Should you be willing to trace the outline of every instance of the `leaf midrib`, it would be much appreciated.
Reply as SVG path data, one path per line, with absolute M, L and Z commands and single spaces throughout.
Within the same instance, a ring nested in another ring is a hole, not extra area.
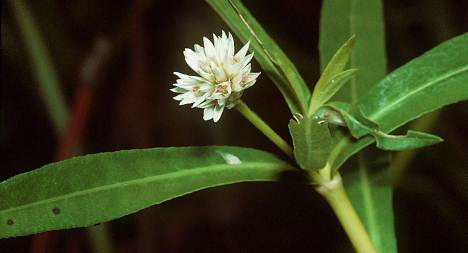
M 214 165 L 175 171 L 175 172 L 157 175 L 125 181 L 86 189 L 84 190 L 77 191 L 63 195 L 50 198 L 14 207 L 0 211 L 0 213 L 5 214 L 16 211 L 26 209 L 31 207 L 62 200 L 65 199 L 108 190 L 121 187 L 125 187 L 153 182 L 159 180 L 179 177 L 190 176 L 207 172 L 220 171 L 228 169 L 244 169 L 255 168 L 259 169 L 272 170 L 289 167 L 289 165 L 285 163 L 266 163 L 254 162 L 252 163 L 235 165 L 223 164 Z M 218 184 L 214 184 L 213 186 L 220 185 Z
M 389 111 L 391 111 L 394 106 L 404 100 L 408 99 L 408 98 L 416 93 L 421 92 L 420 91 L 440 82 L 460 74 L 464 72 L 464 71 L 468 71 L 468 65 L 465 65 L 451 71 L 449 71 L 445 74 L 439 77 L 427 82 L 426 84 L 419 87 L 402 96 L 400 96 L 395 100 L 389 104 L 385 105 L 387 106 L 380 107 L 378 107 L 382 109 L 368 115 L 368 117 L 374 120 L 380 119 L 382 115 L 384 115 Z

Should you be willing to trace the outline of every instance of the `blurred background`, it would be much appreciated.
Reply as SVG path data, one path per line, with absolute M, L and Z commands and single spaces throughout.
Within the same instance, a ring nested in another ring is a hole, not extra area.
M 59 1 L 55 0 L 25 1 L 2 1 L 1 30 L 1 103 L 0 140 L 1 144 L 0 181 L 70 155 L 159 146 L 228 145 L 250 146 L 282 155 L 269 141 L 235 111 L 226 111 L 218 124 L 202 121 L 202 111 L 178 106 L 169 90 L 176 79 L 172 72 L 192 73 L 184 61 L 183 49 L 201 41 L 202 37 L 230 30 L 204 1 L 183 0 L 177 1 L 111 0 L 91 1 L 81 0 Z M 311 188 L 298 184 L 276 183 L 248 183 L 207 190 L 175 199 L 114 221 L 92 227 L 51 232 L 39 235 L 0 240 L 0 252 L 165 252 L 353 252 L 349 242 L 333 214 L 325 203 Z M 427 130 L 444 138 L 446 142 L 410 153 L 393 154 L 395 221 L 400 252 L 464 252 L 468 246 L 468 102 L 447 107 L 416 122 L 413 128 Z M 385 2 L 386 36 L 389 72 L 442 42 L 468 30 L 468 2 L 464 0 L 394 0 Z M 294 0 L 244 1 L 253 14 L 296 64 L 308 84 L 312 85 L 319 77 L 318 32 L 321 1 Z M 244 94 L 244 100 L 285 138 L 289 138 L 287 126 L 290 116 L 280 94 L 266 75 L 261 75 L 256 85 Z M 37 37 L 24 35 L 23 30 L 31 29 L 31 23 L 37 27 L 46 53 Z M 60 94 L 54 92 L 53 84 L 59 88 Z M 260 71 L 258 65 L 254 64 L 254 71 Z

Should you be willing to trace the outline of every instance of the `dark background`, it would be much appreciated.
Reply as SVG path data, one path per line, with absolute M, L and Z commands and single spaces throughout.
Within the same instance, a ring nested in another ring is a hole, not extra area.
M 80 84 L 83 63 L 99 38 L 107 42 L 110 50 L 98 73 L 80 152 L 87 153 L 156 146 L 234 145 L 254 147 L 281 154 L 272 144 L 235 111 L 226 111 L 219 123 L 203 122 L 201 110 L 178 106 L 169 90 L 176 79 L 172 72 L 192 73 L 183 59 L 183 49 L 201 41 L 202 37 L 230 30 L 205 1 L 87 1 L 83 0 L 65 1 L 26 1 L 36 20 L 58 72 L 64 94 L 70 107 Z M 349 242 L 333 214 L 324 201 L 309 188 L 301 185 L 280 183 L 248 183 L 207 190 L 179 198 L 108 223 L 115 252 L 353 252 Z M 397 234 L 400 252 L 462 252 L 468 248 L 468 115 L 468 104 L 465 102 L 447 107 L 440 112 L 430 131 L 446 139 L 442 144 L 422 149 L 413 157 L 402 179 L 395 188 L 394 203 Z M 1 31 L 1 109 L 0 140 L 1 144 L 0 181 L 41 166 L 54 160 L 58 141 L 41 98 L 18 26 L 8 5 L 2 4 Z M 392 70 L 446 40 L 468 30 L 468 2 L 464 0 L 385 1 L 386 36 L 389 70 Z M 252 13 L 292 59 L 309 85 L 319 78 L 318 30 L 321 1 L 294 0 L 284 1 L 245 1 Z M 244 96 L 244 100 L 275 129 L 284 137 L 289 136 L 286 127 L 290 115 L 279 93 L 264 73 Z M 45 252 L 92 252 L 92 247 L 85 228 L 52 232 Z M 0 241 L 0 252 L 28 252 L 33 235 Z M 254 71 L 260 71 L 258 65 L 254 64 Z

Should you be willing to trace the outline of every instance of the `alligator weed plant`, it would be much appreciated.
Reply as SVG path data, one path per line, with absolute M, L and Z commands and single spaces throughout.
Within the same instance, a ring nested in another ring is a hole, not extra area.
M 276 181 L 279 173 L 290 170 L 300 171 L 308 176 L 309 183 L 329 204 L 357 252 L 366 253 L 378 252 L 389 253 L 397 251 L 393 223 L 392 200 L 388 163 L 371 163 L 388 159 L 384 152 L 374 152 L 369 156 L 369 150 L 399 151 L 424 147 L 441 142 L 441 138 L 427 133 L 409 130 L 405 135 L 391 133 L 406 123 L 442 107 L 468 98 L 468 34 L 464 34 L 443 43 L 387 75 L 382 10 L 381 1 L 354 0 L 325 0 L 322 7 L 319 47 L 322 73 L 315 85 L 307 85 L 291 61 L 239 0 L 206 0 L 229 26 L 232 32 L 245 44 L 236 51 L 233 34 L 223 31 L 182 52 L 194 74 L 175 73 L 177 78 L 170 90 L 175 93 L 174 99 L 181 105 L 189 104 L 193 108 L 203 109 L 203 119 L 218 122 L 223 114 L 234 108 L 291 159 L 286 161 L 264 151 L 243 147 L 219 146 L 155 148 L 101 153 L 77 157 L 44 166 L 38 169 L 15 176 L 0 183 L 0 237 L 5 238 L 32 234 L 44 231 L 88 226 L 121 217 L 162 202 L 206 188 L 246 181 Z M 261 72 L 270 78 L 282 95 L 292 115 L 288 127 L 293 143 L 289 144 L 241 100 L 242 94 L 253 87 Z M 355 161 L 348 174 L 341 173 L 342 164 L 352 157 Z M 263 70 L 254 70 L 250 64 L 254 58 Z

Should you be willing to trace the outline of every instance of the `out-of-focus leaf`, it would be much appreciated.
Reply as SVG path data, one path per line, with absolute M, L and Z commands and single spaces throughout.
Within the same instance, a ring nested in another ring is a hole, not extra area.
M 27 50 L 33 70 L 39 86 L 41 94 L 46 105 L 49 115 L 56 130 L 60 135 L 65 130 L 65 126 L 68 116 L 66 104 L 60 89 L 60 83 L 55 69 L 42 37 L 35 21 L 26 3 L 22 0 L 17 0 L 13 1 L 8 1 L 15 18 L 19 26 L 19 29 L 24 40 L 26 50 Z
M 356 167 L 346 167 L 346 169 L 340 172 L 347 180 L 345 183 L 346 190 L 351 200 L 353 205 L 361 218 L 375 246 L 380 253 L 392 253 L 397 251 L 394 229 L 392 195 L 391 185 L 389 185 L 390 177 L 389 163 L 390 159 L 388 152 L 374 148 L 364 150 L 361 156 L 357 156 L 358 159 L 353 159 L 349 161 L 351 165 Z
M 306 170 L 317 169 L 322 169 L 325 165 L 329 156 L 332 140 L 327 124 L 319 124 L 313 119 L 307 116 L 303 118 L 298 118 L 295 120 L 291 120 L 288 126 L 293 140 L 294 150 L 294 157 L 301 168 Z
M 352 36 L 355 36 L 349 68 L 355 68 L 359 69 L 355 79 L 352 84 L 344 87 L 335 95 L 334 100 L 349 102 L 353 102 L 364 96 L 372 86 L 382 79 L 386 74 L 386 59 L 382 5 L 380 0 L 323 0 L 320 22 L 320 28 L 319 47 L 321 68 L 324 70 L 328 63 L 342 43 Z
M 198 190 L 221 185 L 250 181 L 270 181 L 275 179 L 278 172 L 291 167 L 273 155 L 266 152 L 248 148 L 215 146 L 209 147 L 184 147 L 131 150 L 82 156 L 51 164 L 30 172 L 18 175 L 0 183 L 0 238 L 25 235 L 51 230 L 86 226 L 118 218 L 135 212 L 142 209 Z
M 214 10 L 218 13 L 234 32 L 244 43 L 250 41 L 251 47 L 255 54 L 254 56 L 262 68 L 268 75 L 276 85 L 283 95 L 292 113 L 300 113 L 304 116 L 310 97 L 310 91 L 294 65 L 282 50 L 266 32 L 249 11 L 239 0 L 206 0 Z

